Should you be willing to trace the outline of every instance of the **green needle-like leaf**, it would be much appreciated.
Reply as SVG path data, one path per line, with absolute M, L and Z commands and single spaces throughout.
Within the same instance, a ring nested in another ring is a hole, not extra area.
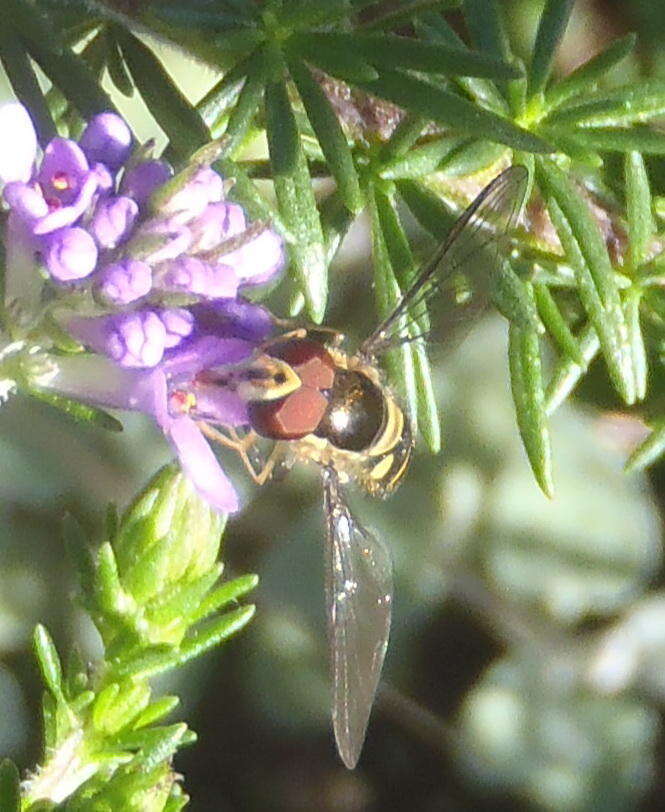
M 225 74 L 205 95 L 197 104 L 196 108 L 203 119 L 215 136 L 219 134 L 217 130 L 221 119 L 225 116 L 229 108 L 236 99 L 257 54 L 252 53 L 245 59 L 241 59 L 231 68 Z
M 584 368 L 586 363 L 578 342 L 569 327 L 548 287 L 543 283 L 534 284 L 534 293 L 538 311 L 548 333 L 563 354 L 573 362 Z
M 550 439 L 546 413 L 542 380 L 540 352 L 538 337 L 535 331 L 528 329 L 521 329 L 511 322 L 509 329 L 509 362 L 512 392 L 520 434 L 535 477 L 544 494 L 551 498 L 553 494 Z
M 109 76 L 116 87 L 121 93 L 127 97 L 132 97 L 134 90 L 134 85 L 125 64 L 118 42 L 111 29 L 107 31 L 107 45 L 108 43 L 106 65 Z
M 538 174 L 542 188 L 547 196 L 555 201 L 564 214 L 590 272 L 597 292 L 604 307 L 615 308 L 619 301 L 618 289 L 605 242 L 597 224 L 592 217 L 588 204 L 582 197 L 574 184 L 565 173 L 550 161 L 544 159 L 538 162 Z
M 330 264 L 354 220 L 354 216 L 343 203 L 336 190 L 324 199 L 320 208 L 321 222 L 326 251 L 326 262 Z
M 57 129 L 33 68 L 18 34 L 6 21 L 0 28 L 0 60 L 17 99 L 30 110 L 30 115 L 35 127 L 39 142 L 45 146 L 57 133 Z
M 648 363 L 644 339 L 640 322 L 640 302 L 643 291 L 639 288 L 631 288 L 627 293 L 625 301 L 627 327 L 635 381 L 635 394 L 637 400 L 643 400 L 646 394 L 647 384 Z
M 380 172 L 381 178 L 388 179 L 415 178 L 430 174 L 440 168 L 440 163 L 462 144 L 468 141 L 462 137 L 454 135 L 442 135 L 435 138 L 427 143 L 409 150 L 386 162 Z
M 228 139 L 228 146 L 226 153 L 232 157 L 242 143 L 254 118 L 263 97 L 266 74 L 266 62 L 261 53 L 257 53 L 249 64 L 243 87 L 231 112 L 225 134 Z
M 372 82 L 365 82 L 361 85 L 368 91 L 376 95 L 389 100 L 423 117 L 448 125 L 467 135 L 486 139 L 528 152 L 551 152 L 550 146 L 536 136 L 505 119 L 487 110 L 483 110 L 469 101 L 433 83 L 406 73 L 384 69 L 379 78 Z
M 137 716 L 134 720 L 132 726 L 136 730 L 145 727 L 163 719 L 173 711 L 179 704 L 180 699 L 176 696 L 164 696 L 147 705 Z
M 62 669 L 59 657 L 49 633 L 43 625 L 38 624 L 34 632 L 33 641 L 35 652 L 44 683 L 56 698 L 60 700 L 64 698 L 62 684 Z
M 46 389 L 35 387 L 31 387 L 28 391 L 30 396 L 47 404 L 65 413 L 78 422 L 88 424 L 114 432 L 123 432 L 123 426 L 121 422 L 103 410 L 75 401 Z
M 420 225 L 437 240 L 443 240 L 447 235 L 454 222 L 454 216 L 441 200 L 432 190 L 413 180 L 401 180 L 396 183 L 400 195 Z
M 649 435 L 631 454 L 626 464 L 625 468 L 627 472 L 634 472 L 645 469 L 658 460 L 665 450 L 665 420 L 660 420 L 654 423 L 652 432 Z
M 637 37 L 633 32 L 613 42 L 609 47 L 585 62 L 562 80 L 550 88 L 546 93 L 545 104 L 550 109 L 558 106 L 570 98 L 583 92 L 587 92 L 592 85 L 602 80 L 611 69 L 634 50 Z
M 407 114 L 401 120 L 395 128 L 389 139 L 383 146 L 380 156 L 386 160 L 391 159 L 396 159 L 406 153 L 416 142 L 427 125 L 427 121 L 420 116 Z
M 289 69 L 303 103 L 307 116 L 316 135 L 331 172 L 337 184 L 340 196 L 351 212 L 357 213 L 362 210 L 364 203 L 350 148 L 335 112 L 320 85 L 314 78 L 306 65 L 301 62 L 291 62 Z
M 383 318 L 393 311 L 401 296 L 401 290 L 394 273 L 382 228 L 376 192 L 371 197 L 372 235 L 372 252 L 375 295 L 379 319 Z M 394 383 L 404 399 L 407 411 L 414 425 L 414 431 L 417 430 L 418 404 L 418 393 L 416 388 L 414 363 L 411 344 L 406 343 L 388 352 L 384 357 L 390 380 Z
M 408 241 L 398 217 L 393 201 L 385 194 L 377 190 L 375 194 L 375 203 L 388 259 L 401 292 L 408 289 L 416 277 L 417 269 Z M 416 399 L 416 412 L 418 419 L 418 426 L 428 447 L 432 453 L 438 453 L 441 447 L 440 426 L 438 411 L 431 378 L 431 370 L 424 344 L 419 341 L 407 345 L 411 352 L 411 361 L 413 368 Z M 429 327 L 429 316 L 425 313 L 419 316 L 412 328 L 412 335 L 427 334 Z
M 223 584 L 210 592 L 200 603 L 196 611 L 191 614 L 190 621 L 193 624 L 199 622 L 228 604 L 239 599 L 255 588 L 258 583 L 258 576 L 254 574 L 248 574 Z
M 626 189 L 626 200 L 628 227 L 628 256 L 633 272 L 646 260 L 651 239 L 655 231 L 655 225 L 652 210 L 651 194 L 647 172 L 642 155 L 638 152 L 632 151 L 625 154 L 624 169 Z
M 202 626 L 196 629 L 183 643 L 180 648 L 179 663 L 184 663 L 202 654 L 240 631 L 251 619 L 255 612 L 255 606 L 250 604 L 228 612 L 217 618 L 208 621 Z
M 575 271 L 580 299 L 598 334 L 610 376 L 618 392 L 628 405 L 635 401 L 635 385 L 632 356 L 624 313 L 614 279 L 608 286 L 606 292 L 608 304 L 604 303 L 597 286 L 596 279 L 600 268 L 603 272 L 604 260 L 596 266 L 596 275 L 591 270 L 591 262 L 596 263 L 606 250 L 603 242 L 601 253 L 594 244 L 593 231 L 598 229 L 591 219 L 586 206 L 571 186 L 568 193 L 572 197 L 567 201 L 558 195 L 562 188 L 558 187 L 547 202 L 551 217 L 569 262 Z M 548 186 L 551 167 L 543 175 L 543 188 L 552 191 Z M 586 212 L 579 221 L 580 202 Z
M 508 106 L 505 99 L 498 90 L 496 85 L 492 80 L 465 76 L 455 76 L 451 79 L 482 107 L 489 109 L 501 115 L 508 113 Z M 466 43 L 462 40 L 442 16 L 430 12 L 421 15 L 415 22 L 416 32 L 424 39 L 442 43 L 454 48 L 468 50 Z
M 173 150 L 180 160 L 184 160 L 196 150 L 211 141 L 212 137 L 208 128 L 195 108 L 187 99 L 171 78 L 153 51 L 130 32 L 119 29 L 118 35 L 124 58 L 134 82 L 153 115 L 168 137 Z
M 295 276 L 304 294 L 310 317 L 318 324 L 324 318 L 327 296 L 327 270 L 321 225 L 305 156 L 302 149 L 295 119 L 284 82 L 272 82 L 266 86 L 265 102 L 266 110 L 266 126 L 270 156 L 274 174 L 274 182 L 281 215 L 294 240 L 289 246 Z
M 140 749 L 142 755 L 141 762 L 142 770 L 147 771 L 155 768 L 159 764 L 172 756 L 181 742 L 187 731 L 187 725 L 183 723 L 177 723 L 173 725 L 143 730 L 131 731 L 116 738 L 116 744 L 123 749 Z
M 308 33 L 307 54 L 321 46 L 340 52 L 352 52 L 368 64 L 378 68 L 400 68 L 435 74 L 472 76 L 499 79 L 513 79 L 522 76 L 520 69 L 500 59 L 460 47 L 452 47 L 441 42 L 428 42 L 390 34 L 371 34 L 328 32 L 324 33 Z
M 0 808 L 5 812 L 20 812 L 20 779 L 18 770 L 14 763 L 8 759 L 4 759 L 0 764 Z
M 398 25 L 412 22 L 413 17 L 421 12 L 425 12 L 439 7 L 443 10 L 456 5 L 458 0 L 405 0 L 395 8 L 378 14 L 375 18 L 361 24 L 363 30 L 367 31 L 381 29 L 393 29 Z M 363 5 L 371 5 L 371 3 L 366 3 Z
M 509 320 L 524 330 L 530 330 L 538 334 L 544 333 L 544 328 L 538 313 L 530 285 L 526 284 L 512 269 L 509 262 L 502 262 L 491 280 L 491 297 L 498 310 Z
M 57 27 L 42 13 L 37 11 L 34 5 L 24 0 L 5 0 L 3 9 L 8 18 L 12 19 L 17 30 L 23 37 L 27 50 L 45 74 L 84 118 L 89 118 L 97 113 L 116 109 L 107 93 L 103 91 L 96 79 L 94 73 L 86 64 L 84 60 L 59 41 Z
M 119 577 L 117 564 L 111 544 L 106 543 L 101 546 L 97 555 L 97 563 L 94 584 L 94 593 L 97 606 L 100 612 L 107 615 L 121 614 L 127 606 L 127 596 L 123 588 Z
M 580 332 L 578 341 L 584 363 L 580 364 L 566 356 L 561 358 L 554 370 L 546 389 L 545 400 L 545 410 L 548 415 L 552 415 L 572 391 L 586 371 L 600 349 L 600 341 L 592 325 L 588 324 Z
M 507 60 L 511 53 L 503 23 L 501 11 L 497 0 L 463 0 L 464 16 L 470 31 L 472 42 L 479 51 L 489 54 L 498 59 Z
M 560 131 L 570 141 L 584 149 L 615 152 L 625 152 L 633 150 L 648 154 L 665 155 L 665 133 L 641 125 L 629 128 L 603 128 L 591 127 L 568 129 L 552 127 L 545 131 L 546 135 L 551 132 L 553 140 L 562 140 L 559 136 Z
M 226 180 L 232 181 L 232 186 L 228 193 L 229 199 L 236 201 L 244 207 L 251 218 L 258 220 L 264 220 L 268 222 L 287 240 L 293 240 L 293 236 L 282 220 L 275 208 L 260 192 L 255 184 L 240 164 L 227 157 L 223 157 L 215 162 L 215 167 Z
M 291 37 L 288 43 L 288 52 L 291 59 L 296 59 L 300 58 L 312 63 L 331 75 L 351 84 L 355 84 L 375 80 L 378 76 L 377 70 L 364 59 L 355 49 L 340 49 L 335 42 L 330 41 L 323 36 L 314 37 L 309 31 L 308 35 L 296 34 Z
M 583 127 L 620 127 L 642 122 L 661 116 L 665 113 L 665 80 L 648 80 L 623 87 L 611 92 L 590 95 L 584 101 L 574 105 L 556 109 L 548 115 L 546 121 L 552 125 L 571 127 L 576 125 Z
M 575 0 L 546 0 L 545 6 L 540 19 L 529 74 L 529 92 L 530 98 L 543 92 L 551 71 L 556 50 L 564 34 Z

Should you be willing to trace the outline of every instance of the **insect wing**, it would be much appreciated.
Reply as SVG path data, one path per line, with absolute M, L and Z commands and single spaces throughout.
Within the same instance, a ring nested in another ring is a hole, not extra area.
M 360 347 L 360 354 L 372 358 L 397 345 L 422 338 L 452 343 L 459 327 L 468 328 L 483 311 L 488 301 L 492 278 L 503 260 L 502 254 L 507 248 L 508 236 L 519 218 L 527 189 L 528 172 L 524 166 L 516 165 L 505 170 L 486 186 L 458 219 L 445 240 L 402 297 L 396 308 Z M 432 328 L 423 326 L 428 320 Z
M 344 763 L 350 770 L 356 766 L 364 740 L 369 717 L 377 687 L 389 637 L 392 596 L 392 566 L 389 553 L 383 544 L 354 519 L 343 497 L 335 471 L 329 468 L 323 471 L 324 503 L 326 526 L 326 601 L 331 672 L 333 681 L 332 716 L 337 748 Z

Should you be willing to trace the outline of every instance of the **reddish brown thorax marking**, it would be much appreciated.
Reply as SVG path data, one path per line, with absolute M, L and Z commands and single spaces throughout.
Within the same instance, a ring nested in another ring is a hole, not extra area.
M 255 402 L 249 403 L 249 415 L 252 426 L 260 435 L 274 439 L 292 440 L 301 438 L 313 432 L 322 420 L 328 405 L 328 400 L 324 391 L 332 388 L 335 374 L 335 365 L 333 359 L 323 345 L 306 338 L 301 339 L 289 339 L 274 344 L 266 350 L 268 355 L 285 361 L 293 368 L 303 384 L 295 391 L 280 400 Z

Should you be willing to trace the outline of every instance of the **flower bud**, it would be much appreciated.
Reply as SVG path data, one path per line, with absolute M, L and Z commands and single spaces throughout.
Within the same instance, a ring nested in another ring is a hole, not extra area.
M 115 196 L 99 201 L 90 225 L 90 230 L 98 245 L 103 248 L 113 248 L 124 241 L 130 233 L 139 211 L 137 203 L 131 198 L 124 196 Z
M 61 228 L 48 236 L 44 253 L 44 260 L 49 272 L 56 281 L 65 282 L 73 281 L 85 278 L 94 270 L 97 259 L 97 248 L 90 234 L 82 228 L 77 227 Z
M 119 169 L 130 155 L 132 138 L 129 128 L 122 118 L 111 112 L 106 112 L 97 115 L 88 123 L 79 141 L 80 146 L 90 162 L 101 162 L 113 170 Z
M 217 573 L 215 564 L 226 519 L 214 510 L 198 494 L 188 478 L 175 466 L 169 465 L 159 471 L 122 518 L 114 545 L 119 578 L 124 588 L 138 604 L 149 605 L 156 596 L 181 584 L 191 583 L 212 570 Z M 168 630 L 154 630 L 162 636 L 161 642 L 168 642 L 162 638 Z M 173 630 L 176 637 L 182 632 Z M 180 640 L 168 639 L 175 644 Z
M 152 287 L 152 271 L 148 264 L 139 260 L 125 259 L 104 268 L 99 285 L 99 291 L 103 297 L 112 303 L 119 306 L 127 304 L 148 294 Z

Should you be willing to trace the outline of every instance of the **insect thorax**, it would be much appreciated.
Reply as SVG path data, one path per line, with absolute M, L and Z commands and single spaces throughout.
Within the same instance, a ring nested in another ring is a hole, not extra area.
M 377 369 L 361 359 L 348 356 L 337 348 L 324 346 L 319 337 L 312 338 L 304 330 L 302 336 L 279 338 L 264 347 L 264 352 L 289 364 L 301 381 L 300 387 L 284 397 L 249 404 L 251 426 L 259 435 L 287 443 L 291 454 L 295 460 L 334 466 L 343 480 L 356 480 L 365 490 L 374 495 L 385 496 L 397 486 L 407 469 L 410 460 L 413 442 L 410 426 L 397 402 L 382 382 Z

